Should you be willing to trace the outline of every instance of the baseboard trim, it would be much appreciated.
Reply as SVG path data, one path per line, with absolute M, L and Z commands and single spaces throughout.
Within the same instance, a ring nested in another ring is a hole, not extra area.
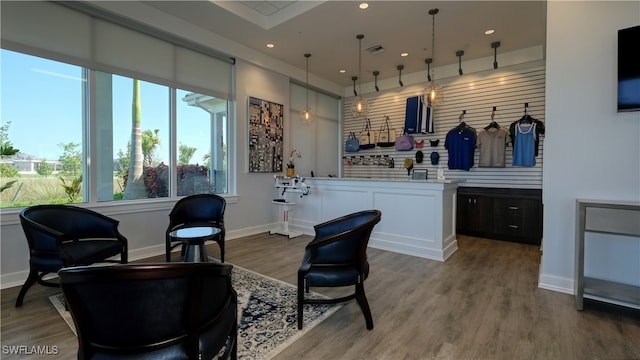
M 540 288 L 549 290 L 557 292 L 565 293 L 570 295 L 574 295 L 574 281 L 572 278 L 568 278 L 545 274 L 539 274 L 539 280 L 538 287 Z

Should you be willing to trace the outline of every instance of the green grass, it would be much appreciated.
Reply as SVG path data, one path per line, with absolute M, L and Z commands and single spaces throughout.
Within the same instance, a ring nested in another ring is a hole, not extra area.
M 46 178 L 39 175 L 28 175 L 22 174 L 21 176 L 13 178 L 0 178 L 0 186 L 12 180 L 18 180 L 11 187 L 5 190 L 0 193 L 0 208 L 23 207 L 41 204 L 63 204 L 68 203 L 68 197 L 64 190 L 61 180 L 57 177 L 60 175 L 52 175 Z M 117 184 L 115 184 L 114 195 L 122 191 Z M 73 177 L 64 177 L 68 183 L 72 181 Z M 82 203 L 82 198 L 78 197 L 75 203 Z

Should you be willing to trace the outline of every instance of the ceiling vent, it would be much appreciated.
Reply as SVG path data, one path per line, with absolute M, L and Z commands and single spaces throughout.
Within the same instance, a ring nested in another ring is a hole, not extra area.
M 385 51 L 384 50 L 383 46 L 379 45 L 374 45 L 369 47 L 365 50 L 374 55 Z

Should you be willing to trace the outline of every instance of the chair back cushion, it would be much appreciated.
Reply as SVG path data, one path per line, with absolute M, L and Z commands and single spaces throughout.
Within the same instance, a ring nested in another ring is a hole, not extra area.
M 218 195 L 212 194 L 198 194 L 185 197 L 177 201 L 169 215 L 170 221 L 169 230 L 183 224 L 196 223 L 213 222 L 219 224 L 224 224 L 224 214 L 226 206 L 226 202 L 224 198 Z
M 122 261 L 126 262 L 127 239 L 117 231 L 118 221 L 91 210 L 70 205 L 36 205 L 22 210 L 19 215 L 22 227 L 28 242 L 30 251 L 30 264 L 32 269 L 45 272 L 54 272 L 66 265 L 89 265 L 119 254 L 122 256 Z
M 309 286 L 344 286 L 358 283 L 367 278 L 369 271 L 369 265 L 366 252 L 370 236 L 374 226 L 381 220 L 381 212 L 377 210 L 367 210 L 343 216 L 315 226 L 316 236 L 306 247 L 300 270 Z
M 227 336 L 210 336 L 208 341 L 202 341 L 201 337 L 207 333 L 227 335 L 236 322 L 236 296 L 231 286 L 231 266 L 224 264 L 202 263 L 176 263 L 164 264 L 135 264 L 100 267 L 79 267 L 62 269 L 59 273 L 61 286 L 78 330 L 80 349 L 85 354 L 114 354 L 120 352 L 126 354 L 147 353 L 156 358 L 193 358 L 189 351 L 214 353 L 224 345 Z
M 366 250 L 371 233 L 375 225 L 380 221 L 381 215 L 380 210 L 370 210 L 349 214 L 344 216 L 315 226 L 316 235 L 316 239 L 322 239 L 328 237 L 332 237 L 336 239 L 335 241 L 327 241 L 321 246 L 317 247 L 313 262 L 317 264 L 327 263 L 330 264 L 355 264 L 364 262 L 366 259 Z
M 118 221 L 91 210 L 69 205 L 39 205 L 24 209 L 20 214 L 22 224 L 26 231 L 32 231 L 40 225 L 58 232 L 66 239 L 102 238 L 107 237 L 115 237 Z

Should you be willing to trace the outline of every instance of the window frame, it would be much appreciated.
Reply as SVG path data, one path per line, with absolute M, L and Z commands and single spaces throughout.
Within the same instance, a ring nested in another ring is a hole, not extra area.
M 177 179 L 176 172 L 178 159 L 177 124 L 176 101 L 181 101 L 176 95 L 179 90 L 201 94 L 201 92 L 183 88 L 178 89 L 173 86 L 156 82 L 151 83 L 168 87 L 169 115 L 169 122 L 168 126 L 169 136 L 169 170 L 169 196 L 160 198 L 144 198 L 132 200 L 98 200 L 99 171 L 100 165 L 100 147 L 97 109 L 98 95 L 96 76 L 100 72 L 110 75 L 127 76 L 115 73 L 106 73 L 100 70 L 91 69 L 75 64 L 69 64 L 81 67 L 83 75 L 86 80 L 83 86 L 82 112 L 82 143 L 80 147 L 83 155 L 82 174 L 83 174 L 82 187 L 83 202 L 72 204 L 76 206 L 105 209 L 114 214 L 131 212 L 129 210 L 140 211 L 141 205 L 145 210 L 165 209 L 182 196 L 177 196 Z M 234 136 L 236 127 L 234 106 L 235 102 L 229 99 L 221 99 L 226 101 L 227 112 L 226 117 L 226 132 L 224 136 L 227 140 L 227 162 L 226 177 L 227 187 L 226 192 L 217 194 L 226 198 L 229 203 L 237 202 L 234 161 L 230 160 L 235 156 Z M 2 225 L 6 224 L 17 223 L 17 214 L 25 207 L 0 208 L 0 214 L 10 216 L 1 220 Z M 28 56 L 32 56 L 52 61 L 61 62 L 60 60 L 3 48 L 0 51 L 11 51 Z M 110 165 L 113 160 L 113 151 L 108 154 Z M 232 78 L 236 68 L 232 67 Z M 215 96 L 204 93 L 207 96 Z M 112 142 L 112 138 L 106 140 Z M 142 81 L 151 81 L 140 79 Z

